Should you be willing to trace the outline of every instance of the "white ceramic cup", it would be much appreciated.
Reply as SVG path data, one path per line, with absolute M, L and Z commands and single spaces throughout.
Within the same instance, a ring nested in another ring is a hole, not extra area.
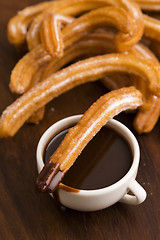
M 119 201 L 125 203 L 134 205 L 138 205 L 144 201 L 146 197 L 146 192 L 140 184 L 135 180 L 137 173 L 139 164 L 140 156 L 139 146 L 137 140 L 129 129 L 121 123 L 117 121 L 112 119 L 107 122 L 108 127 L 114 130 L 126 139 L 131 149 L 133 158 L 133 162 L 129 170 L 126 175 L 117 182 L 107 187 L 101 189 L 91 190 L 81 190 L 73 192 L 65 190 L 61 182 L 58 189 L 58 194 L 60 203 L 65 206 L 72 209 L 82 211 L 94 211 L 106 208 L 114 204 Z M 65 129 L 75 125 L 82 115 L 76 115 L 61 120 L 54 124 L 49 128 L 45 132 L 42 136 L 38 144 L 37 149 L 37 164 L 38 172 L 40 172 L 44 165 L 43 156 L 46 146 L 53 137 L 60 132 Z M 127 194 L 130 190 L 134 195 Z

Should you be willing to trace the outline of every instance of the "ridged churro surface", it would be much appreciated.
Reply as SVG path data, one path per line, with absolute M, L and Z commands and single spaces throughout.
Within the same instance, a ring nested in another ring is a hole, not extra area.
M 122 111 L 130 109 L 132 110 L 136 108 L 142 104 L 142 94 L 137 90 L 133 86 L 128 88 L 120 88 L 122 89 L 112 91 L 101 97 L 87 110 L 79 121 L 75 126 L 71 128 L 61 143 L 58 148 L 45 165 L 43 169 L 38 177 L 37 182 L 39 189 L 44 192 L 53 192 L 56 188 L 64 175 L 69 169 L 80 154 L 87 144 L 95 135 L 106 123 L 110 119 Z M 57 174 L 60 172 L 62 174 Z

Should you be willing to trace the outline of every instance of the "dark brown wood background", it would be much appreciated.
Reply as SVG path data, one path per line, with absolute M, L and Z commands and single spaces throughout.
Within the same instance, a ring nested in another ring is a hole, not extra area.
M 160 123 L 159 121 L 152 132 L 138 137 L 132 127 L 133 115 L 122 114 L 117 118 L 127 125 L 135 134 L 139 142 L 141 151 L 141 161 L 137 179 L 147 191 L 147 198 L 145 202 L 138 206 L 132 206 L 118 203 L 107 209 L 96 212 L 87 213 L 74 211 L 69 209 L 60 209 L 49 195 L 37 193 L 35 183 L 37 174 L 35 154 L 38 141 L 43 132 L 52 124 L 58 120 L 71 115 L 83 113 L 96 99 L 106 91 L 101 83 L 97 82 L 84 85 L 77 88 L 64 94 L 48 104 L 45 119 L 38 125 L 25 124 L 15 137 L 11 139 L 0 139 L 0 240 L 20 239 L 27 240 L 33 240 L 52 239 L 56 240 L 75 239 L 82 240 L 86 239 L 95 240 L 100 240 L 104 239 L 113 240 L 126 239 L 135 240 L 156 240 L 160 239 L 160 138 L 159 131 Z M 21 56 L 13 46 L 9 45 L 7 38 L 6 31 L 8 20 L 19 10 L 29 5 L 38 3 L 36 0 L 15 0 L 9 1 L 1 1 L 0 5 L 0 113 L 17 97 L 9 91 L 8 85 L 10 73 L 17 61 Z

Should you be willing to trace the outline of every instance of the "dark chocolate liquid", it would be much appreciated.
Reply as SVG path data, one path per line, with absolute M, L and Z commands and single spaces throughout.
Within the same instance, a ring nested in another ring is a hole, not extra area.
M 117 182 L 127 173 L 130 168 L 132 164 L 132 155 L 130 147 L 124 139 L 114 131 L 104 126 L 89 143 L 77 159 L 73 165 L 65 175 L 62 181 L 62 183 L 74 188 L 81 189 L 89 190 L 93 189 L 97 189 L 109 186 Z M 46 162 L 57 148 L 58 146 L 65 136 L 69 129 L 66 129 L 55 136 L 49 143 L 46 148 L 44 155 L 44 162 Z

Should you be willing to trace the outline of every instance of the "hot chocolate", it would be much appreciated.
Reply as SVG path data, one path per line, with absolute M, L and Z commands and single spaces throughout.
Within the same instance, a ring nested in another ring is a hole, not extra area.
M 87 190 L 98 189 L 112 185 L 118 181 L 127 173 L 130 168 L 132 164 L 132 155 L 131 150 L 128 144 L 123 137 L 113 130 L 108 128 L 109 127 L 104 126 L 96 136 L 90 142 L 82 152 L 68 172 L 67 172 L 61 182 L 73 188 L 82 189 Z M 54 137 L 48 144 L 45 150 L 44 155 L 44 161 L 45 163 L 57 148 L 65 136 L 69 129 L 65 129 Z

